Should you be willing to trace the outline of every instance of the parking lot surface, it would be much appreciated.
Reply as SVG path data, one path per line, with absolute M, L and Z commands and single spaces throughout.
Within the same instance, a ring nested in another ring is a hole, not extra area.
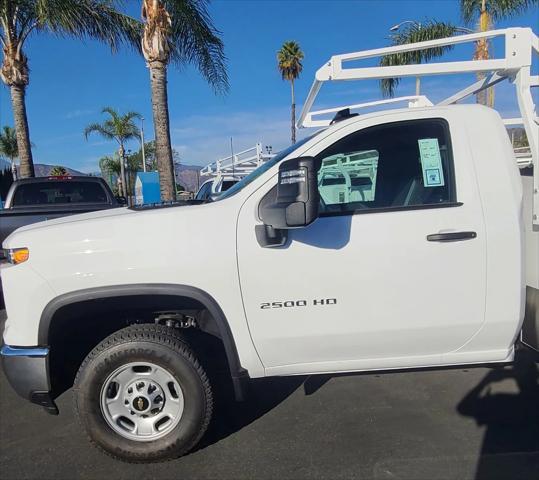
M 377 374 L 275 378 L 253 381 L 250 398 L 247 402 L 237 404 L 225 399 L 218 403 L 214 421 L 203 443 L 196 451 L 181 459 L 161 464 L 133 465 L 116 461 L 104 455 L 90 445 L 78 425 L 73 412 L 70 390 L 57 399 L 61 416 L 55 417 L 17 397 L 0 373 L 0 478 L 5 479 L 189 479 L 309 479 L 313 478 L 394 479 L 516 479 L 536 480 L 539 476 L 539 395 L 537 383 L 537 358 L 524 351 L 518 356 L 515 365 L 497 369 L 481 368 L 400 372 Z

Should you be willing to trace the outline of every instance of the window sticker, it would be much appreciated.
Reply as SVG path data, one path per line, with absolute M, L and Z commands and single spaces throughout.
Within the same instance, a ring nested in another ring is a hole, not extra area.
M 445 185 L 440 150 L 437 138 L 426 138 L 424 139 L 418 139 L 423 176 L 423 182 L 425 187 L 437 187 Z

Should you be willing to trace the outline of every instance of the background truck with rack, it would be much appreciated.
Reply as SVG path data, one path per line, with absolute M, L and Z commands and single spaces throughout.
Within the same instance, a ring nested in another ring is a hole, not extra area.
M 264 153 L 261 142 L 259 142 L 253 147 L 220 159 L 215 162 L 209 164 L 200 170 L 200 176 L 208 179 L 203 182 L 195 196 L 195 200 L 206 200 L 213 198 L 226 191 L 243 178 L 259 167 L 266 161 L 272 158 L 273 155 L 268 151 Z

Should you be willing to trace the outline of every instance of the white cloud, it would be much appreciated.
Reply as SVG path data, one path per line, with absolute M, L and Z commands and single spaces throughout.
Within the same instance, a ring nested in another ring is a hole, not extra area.
M 93 111 L 95 110 L 87 109 L 77 109 L 66 113 L 64 117 L 66 119 L 72 119 L 90 115 L 96 112 Z
M 231 151 L 230 138 L 233 137 L 233 146 L 235 153 L 253 147 L 257 142 L 261 142 L 263 146 L 271 145 L 275 153 L 290 144 L 290 109 L 282 109 L 273 109 L 259 110 L 252 112 L 235 112 L 220 116 L 197 115 L 171 122 L 171 137 L 174 148 L 179 152 L 182 163 L 191 164 L 205 165 L 223 157 L 229 156 Z M 298 130 L 298 139 L 309 132 Z

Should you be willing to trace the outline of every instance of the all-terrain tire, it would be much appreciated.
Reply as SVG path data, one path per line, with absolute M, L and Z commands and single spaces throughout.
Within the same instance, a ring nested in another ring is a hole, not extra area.
M 75 379 L 74 392 L 74 402 L 78 419 L 92 442 L 106 453 L 120 460 L 135 463 L 157 462 L 180 457 L 190 451 L 199 441 L 205 432 L 211 419 L 213 408 L 213 397 L 210 383 L 206 374 L 189 345 L 185 343 L 177 332 L 169 328 L 153 324 L 144 324 L 127 327 L 109 336 L 93 349 L 83 362 Z M 102 394 L 103 386 L 114 372 L 130 363 L 143 362 L 158 366 L 172 376 L 180 386 L 183 396 L 183 410 L 179 423 L 164 436 L 150 441 L 139 441 L 122 435 L 113 429 L 104 416 L 102 404 Z

